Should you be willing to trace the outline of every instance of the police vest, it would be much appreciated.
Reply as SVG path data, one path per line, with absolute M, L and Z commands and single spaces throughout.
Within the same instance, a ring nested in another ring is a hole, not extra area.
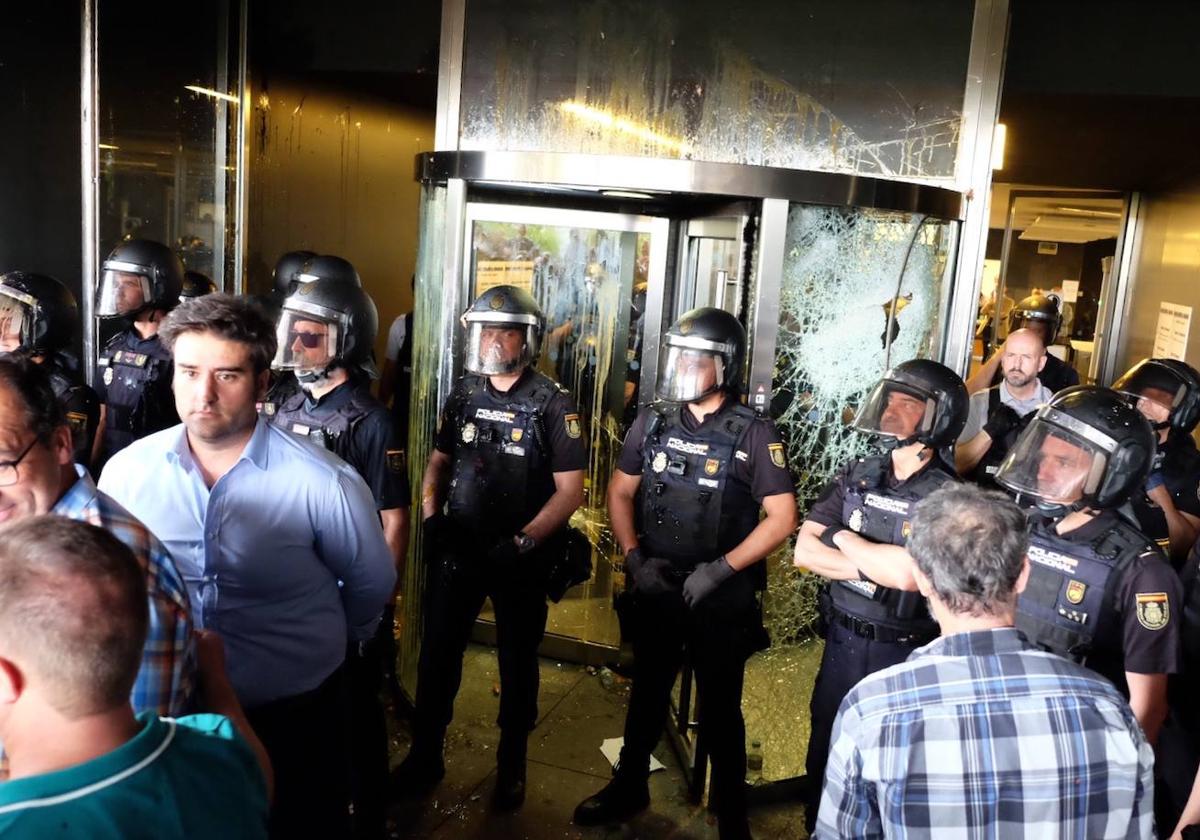
M 107 343 L 98 360 L 106 390 L 107 416 L 105 434 L 109 455 L 137 439 L 175 424 L 179 421 L 171 388 L 171 356 L 164 346 L 157 340 L 136 351 L 125 348 L 131 337 L 129 330 L 116 335 Z
M 862 537 L 876 543 L 904 546 L 909 536 L 912 506 L 954 478 L 938 456 L 925 468 L 896 487 L 888 487 L 888 479 L 892 470 L 891 454 L 887 453 L 862 459 L 849 471 L 844 490 L 842 524 Z M 886 627 L 910 629 L 935 635 L 938 631 L 919 592 L 900 591 L 862 580 L 843 580 L 830 585 L 830 595 L 837 610 Z
M 535 372 L 522 377 L 510 391 L 501 395 L 488 388 L 486 378 L 467 374 L 460 380 L 450 398 L 445 422 L 454 424 L 455 443 L 448 500 L 449 517 L 466 525 L 482 540 L 515 533 L 531 521 L 555 492 L 544 412 L 551 399 L 562 390 L 552 379 Z
M 67 424 L 71 430 L 74 460 L 86 467 L 90 465 L 92 445 L 99 413 L 99 403 L 97 394 L 80 379 L 72 366 L 73 360 L 69 362 L 58 353 L 47 358 L 43 364 L 48 373 L 53 390 L 64 410 Z
M 263 400 L 256 403 L 256 410 L 260 416 L 269 422 L 273 422 L 276 414 L 287 400 L 298 393 L 303 393 L 298 381 L 292 371 L 272 373 L 272 380 L 267 393 Z
M 717 558 L 736 547 L 758 524 L 760 507 L 747 484 L 731 479 L 731 471 L 739 444 L 757 417 L 752 410 L 736 403 L 727 403 L 711 421 L 695 431 L 685 428 L 682 417 L 687 405 L 658 402 L 649 407 L 643 451 L 643 475 L 640 487 L 639 524 L 641 548 L 646 555 L 667 558 L 686 568 Z M 759 588 L 765 585 L 765 565 L 760 562 L 751 566 Z
M 1113 513 L 1113 525 L 1089 543 L 1072 542 L 1053 532 L 1055 522 L 1038 516 L 1031 524 L 1028 553 L 1030 572 L 1026 587 L 1018 601 L 1016 625 L 1036 646 L 1083 663 L 1092 649 L 1092 643 L 1101 625 L 1116 620 L 1113 592 L 1125 569 L 1137 558 L 1153 548 L 1142 533 Z
M 986 486 L 995 485 L 995 475 L 1004 459 L 1020 435 L 1032 420 L 1036 413 L 1036 409 L 1022 416 L 1018 425 L 999 440 L 993 439 L 989 448 L 969 475 L 971 481 Z M 987 418 L 1001 405 L 1000 386 L 989 388 Z
M 343 387 L 352 387 L 352 397 L 337 408 L 331 411 L 318 405 L 310 409 L 308 405 L 308 396 L 302 389 L 288 398 L 271 416 L 270 422 L 288 432 L 332 452 L 342 459 L 348 461 L 349 448 L 354 429 L 362 419 L 380 406 L 368 393 L 350 382 Z

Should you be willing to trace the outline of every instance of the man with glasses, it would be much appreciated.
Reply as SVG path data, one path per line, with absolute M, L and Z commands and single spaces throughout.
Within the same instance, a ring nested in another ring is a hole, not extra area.
M 387 408 L 369 393 L 370 380 L 377 376 L 371 356 L 378 324 L 374 301 L 356 284 L 319 276 L 299 283 L 283 303 L 277 330 L 278 349 L 272 367 L 274 371 L 294 374 L 301 388 L 279 405 L 270 420 L 275 426 L 333 452 L 353 467 L 370 488 L 400 580 L 408 541 L 410 491 L 403 448 Z M 353 644 L 346 654 L 350 681 L 353 770 L 351 780 L 356 838 L 385 836 L 388 762 L 386 722 L 379 696 L 381 678 L 386 672 L 395 702 L 401 702 L 395 667 L 394 601 L 389 603 L 374 639 L 365 644 Z M 313 260 L 300 277 L 310 276 Z
M 0 356 L 0 525 L 40 514 L 53 514 L 103 527 L 131 549 L 145 573 L 149 608 L 147 642 L 132 694 L 132 703 L 136 711 L 153 711 L 162 715 L 177 715 L 187 710 L 194 686 L 195 670 L 188 599 L 183 581 L 163 545 L 144 525 L 107 495 L 97 490 L 85 468 L 74 463 L 71 431 L 45 370 L 28 359 Z
M 353 469 L 330 453 L 301 442 L 257 417 L 255 402 L 263 396 L 276 347 L 274 326 L 257 306 L 243 298 L 217 293 L 188 301 L 168 315 L 161 334 L 174 359 L 174 393 L 183 423 L 138 441 L 112 459 L 101 476 L 101 485 L 148 522 L 172 552 L 187 585 L 197 623 L 225 639 L 230 680 L 276 769 L 277 793 L 272 814 L 272 834 L 278 837 L 344 837 L 350 833 L 344 661 L 348 643 L 370 640 L 394 588 L 395 570 L 368 488 Z

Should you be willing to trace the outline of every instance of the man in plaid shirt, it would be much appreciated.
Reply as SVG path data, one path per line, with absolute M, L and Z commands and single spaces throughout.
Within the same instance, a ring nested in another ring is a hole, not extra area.
M 1129 706 L 1110 682 L 1081 666 L 1032 646 L 1014 626 L 1016 601 L 1028 577 L 1026 521 L 1019 509 L 1002 495 L 964 484 L 937 490 L 916 506 L 908 549 L 917 564 L 917 583 L 942 631 L 943 637 L 913 652 L 907 661 L 866 677 L 843 700 L 835 726 L 815 837 L 995 838 L 1149 838 L 1153 836 L 1153 754 Z
M 17 357 L 0 356 L 0 524 L 34 515 L 52 514 L 86 522 L 107 530 L 129 547 L 145 572 L 149 599 L 149 626 L 141 664 L 130 700 L 136 712 L 151 711 L 164 716 L 184 714 L 191 699 L 195 672 L 189 603 L 184 584 L 167 550 L 147 528 L 112 499 L 98 490 L 85 469 L 73 463 L 71 432 L 47 375 L 36 365 Z

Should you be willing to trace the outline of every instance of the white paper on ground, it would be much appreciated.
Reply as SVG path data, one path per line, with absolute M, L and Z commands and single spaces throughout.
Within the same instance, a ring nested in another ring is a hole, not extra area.
M 603 740 L 600 748 L 602 753 L 611 765 L 615 768 L 619 758 L 621 749 L 623 745 L 623 737 L 611 738 Z M 652 755 L 650 755 L 650 773 L 665 769 L 665 765 Z

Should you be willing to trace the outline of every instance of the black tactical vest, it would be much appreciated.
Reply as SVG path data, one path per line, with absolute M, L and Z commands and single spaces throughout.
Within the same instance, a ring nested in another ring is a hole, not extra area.
M 1118 620 L 1112 594 L 1125 569 L 1137 558 L 1153 547 L 1142 533 L 1119 516 L 1113 515 L 1113 524 L 1089 543 L 1072 542 L 1054 532 L 1055 521 L 1037 515 L 1031 521 L 1028 555 L 1030 566 L 1029 580 L 1018 602 L 1016 625 L 1036 646 L 1082 663 L 1091 651 L 1093 641 L 1100 629 Z
M 269 418 L 270 422 L 288 432 L 332 452 L 343 460 L 349 461 L 349 446 L 354 428 L 370 412 L 379 408 L 379 404 L 363 388 L 347 382 L 343 387 L 353 388 L 351 398 L 332 411 L 319 405 L 309 408 L 307 394 L 301 389 L 291 395 Z
M 172 359 L 170 354 L 160 341 L 140 342 L 137 350 L 128 349 L 132 336 L 129 330 L 115 335 L 106 345 L 97 360 L 106 389 L 107 417 L 105 431 L 106 454 L 110 456 L 136 440 L 179 422 L 171 386 Z
M 643 467 L 639 511 L 640 546 L 646 555 L 667 558 L 686 569 L 717 558 L 740 544 L 759 522 L 760 505 L 753 497 L 749 485 L 731 479 L 731 469 L 740 443 L 756 416 L 751 409 L 730 401 L 711 420 L 692 432 L 683 425 L 684 404 L 657 402 L 649 407 L 643 451 Z M 759 562 L 752 567 L 759 589 L 765 584 L 765 566 Z
M 460 379 L 449 400 L 444 422 L 453 423 L 455 439 L 447 513 L 481 542 L 516 533 L 536 515 L 555 492 L 548 437 L 543 417 L 546 406 L 561 389 L 552 379 L 534 371 L 523 376 L 508 393 L 498 393 L 488 387 L 486 378 L 467 374 Z
M 910 533 L 911 508 L 923 498 L 955 478 L 939 457 L 919 472 L 896 487 L 888 487 L 888 478 L 892 472 L 891 454 L 887 453 L 861 459 L 847 475 L 843 498 L 842 524 L 862 537 L 876 543 L 904 546 Z M 837 610 L 883 626 L 936 636 L 938 630 L 920 593 L 900 591 L 862 580 L 835 581 L 830 587 L 830 595 Z
M 1032 420 L 1037 410 L 1022 415 L 1020 423 L 1000 440 L 993 440 L 990 446 L 968 477 L 973 482 L 989 488 L 995 486 L 995 475 L 1004 459 L 1020 435 Z M 1000 385 L 989 388 L 987 417 L 1001 405 Z
M 86 467 L 90 466 L 93 441 L 98 422 L 99 410 L 99 400 L 94 390 L 83 382 L 73 368 L 65 361 L 56 355 L 48 357 L 44 363 L 54 392 L 63 407 L 72 438 L 73 459 Z
M 274 422 L 273 418 L 285 402 L 296 394 L 303 392 L 293 372 L 289 371 L 272 372 L 272 379 L 266 395 L 263 400 L 256 403 L 256 410 L 261 417 L 269 422 Z

